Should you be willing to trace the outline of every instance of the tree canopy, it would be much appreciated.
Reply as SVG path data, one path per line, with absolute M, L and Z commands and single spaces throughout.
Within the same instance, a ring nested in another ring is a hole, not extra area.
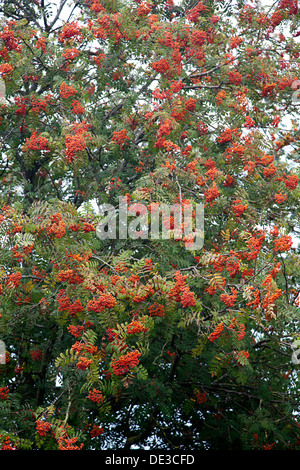
M 2 82 L 0 108 L 0 241 L 0 338 L 6 354 L 0 365 L 0 448 L 23 450 L 94 449 L 265 450 L 299 450 L 299 323 L 300 263 L 297 239 L 299 231 L 299 55 L 299 16 L 297 0 L 255 1 L 195 0 L 4 0 L 0 6 L 0 73 Z M 193 231 L 197 206 L 204 207 L 204 238 L 202 247 L 191 245 L 190 237 L 176 237 L 177 219 L 170 214 L 168 239 L 145 237 L 141 228 L 135 237 L 98 236 L 97 231 L 105 221 L 98 208 L 105 204 L 120 212 L 120 200 L 125 203 L 132 221 L 146 207 L 146 220 L 159 204 L 193 207 Z

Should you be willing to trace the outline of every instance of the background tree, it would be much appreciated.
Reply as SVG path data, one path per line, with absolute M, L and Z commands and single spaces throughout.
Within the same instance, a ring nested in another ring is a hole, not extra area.
M 269 4 L 219 1 L 191 2 L 124 0 L 90 0 L 73 2 L 5 1 L 1 7 L 0 72 L 5 84 L 5 99 L 0 104 L 1 174 L 1 305 L 0 332 L 8 353 L 4 364 L 0 365 L 0 437 L 2 449 L 103 449 L 107 448 L 228 449 L 299 449 L 299 367 L 296 348 L 298 335 L 299 259 L 297 245 L 299 196 L 298 177 L 299 118 L 297 93 L 299 76 L 299 18 L 297 1 L 280 0 Z M 189 239 L 156 240 L 137 238 L 99 240 L 95 233 L 99 218 L 95 207 L 106 202 L 117 208 L 120 196 L 129 204 L 142 203 L 149 209 L 162 202 L 205 205 L 205 238 L 202 250 L 189 250 Z

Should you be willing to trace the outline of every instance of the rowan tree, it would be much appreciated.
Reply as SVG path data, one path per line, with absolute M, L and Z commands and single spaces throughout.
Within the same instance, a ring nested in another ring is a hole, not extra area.
M 299 219 L 298 153 L 299 141 L 299 23 L 298 2 L 293 0 L 262 1 L 84 0 L 73 1 L 5 0 L 0 7 L 0 72 L 5 91 L 0 104 L 1 177 L 0 338 L 6 347 L 6 358 L 0 366 L 0 449 L 32 450 L 149 448 L 191 450 L 299 450 L 299 367 L 297 353 L 299 330 L 299 253 L 297 242 Z M 159 204 L 204 205 L 204 245 L 192 250 L 189 238 L 175 238 L 176 218 L 171 219 L 171 239 L 99 237 L 96 229 L 102 220 L 96 207 L 105 203 L 117 208 L 121 197 L 136 216 L 140 206 L 151 210 Z

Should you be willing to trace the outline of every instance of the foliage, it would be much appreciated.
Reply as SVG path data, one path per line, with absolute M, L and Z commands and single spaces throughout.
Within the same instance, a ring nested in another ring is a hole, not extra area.
M 265 449 L 299 450 L 299 364 L 292 360 L 292 346 L 299 336 L 299 252 L 297 245 L 299 217 L 299 123 L 297 90 L 299 86 L 299 18 L 297 1 L 278 0 L 270 6 L 238 1 L 94 0 L 35 2 L 5 0 L 0 8 L 0 72 L 6 88 L 0 104 L 1 176 L 0 227 L 1 250 L 0 291 L 0 337 L 6 348 L 6 362 L 0 365 L 0 449 L 34 450 L 132 448 L 244 450 Z M 117 207 L 120 196 L 130 205 L 138 202 L 150 209 L 157 203 L 205 205 L 205 235 L 202 249 L 190 250 L 188 239 L 98 238 L 96 230 L 101 218 L 95 207 L 105 203 Z

